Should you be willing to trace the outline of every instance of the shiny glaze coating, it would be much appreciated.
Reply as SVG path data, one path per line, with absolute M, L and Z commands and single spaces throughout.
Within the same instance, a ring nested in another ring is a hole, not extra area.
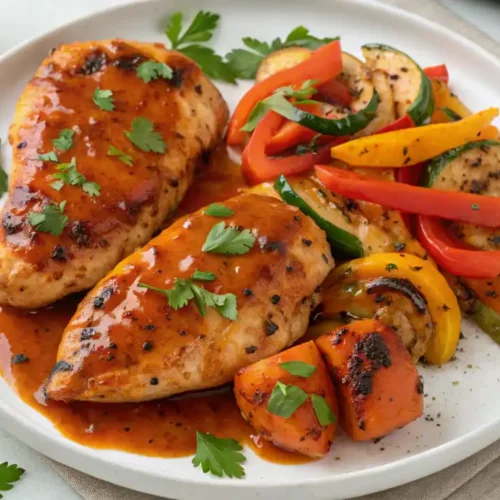
M 163 45 L 113 40 L 62 45 L 45 60 L 21 96 L 10 131 L 10 141 L 13 146 L 13 159 L 8 200 L 1 214 L 0 243 L 0 303 L 23 307 L 40 307 L 73 292 L 91 287 L 121 259 L 149 240 L 182 198 L 191 183 L 194 170 L 220 138 L 227 118 L 227 107 L 219 93 L 194 62 L 177 52 L 166 50 Z M 51 140 L 58 137 L 62 129 L 74 130 L 73 145 L 68 151 L 58 151 L 59 162 L 69 162 L 75 156 L 78 170 L 91 182 L 96 182 L 102 187 L 100 196 L 91 197 L 79 187 L 65 185 L 59 192 L 51 188 L 57 163 L 39 160 L 37 155 L 55 150 Z M 38 232 L 28 222 L 29 212 L 41 212 L 48 203 L 58 203 L 67 201 L 65 213 L 70 219 L 61 236 Z M 142 151 L 124 136 L 136 117 L 146 117 L 167 143 L 165 154 Z M 137 76 L 137 65 L 148 60 L 164 61 L 174 70 L 172 80 L 159 79 L 146 83 Z M 96 88 L 113 91 L 114 111 L 101 110 L 91 99 Z M 106 153 L 111 145 L 132 156 L 135 165 L 128 166 Z
M 141 401 L 165 397 L 179 393 L 213 387 L 230 382 L 238 369 L 278 352 L 293 343 L 304 334 L 319 286 L 333 265 L 325 234 L 308 218 L 295 209 L 273 198 L 254 195 L 242 195 L 224 202 L 236 213 L 224 219 L 204 215 L 203 210 L 180 219 L 142 249 L 123 261 L 94 288 L 81 303 L 65 332 L 58 353 L 58 360 L 48 385 L 48 397 L 60 400 L 87 400 L 107 402 Z M 138 287 L 139 282 L 165 289 L 172 288 L 174 278 L 188 278 L 197 270 L 214 272 L 216 281 L 196 283 L 212 292 L 221 294 L 232 293 L 237 296 L 238 320 L 229 321 L 212 308 L 208 308 L 206 317 L 202 317 L 192 302 L 175 312 L 161 293 Z M 211 228 L 222 220 L 231 225 L 251 230 L 257 241 L 248 253 L 238 256 L 207 253 L 201 250 Z

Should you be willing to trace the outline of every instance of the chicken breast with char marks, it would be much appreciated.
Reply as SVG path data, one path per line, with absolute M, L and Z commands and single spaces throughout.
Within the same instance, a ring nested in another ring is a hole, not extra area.
M 227 106 L 218 91 L 192 60 L 159 44 L 110 40 L 106 41 L 75 43 L 59 47 L 43 63 L 21 96 L 10 131 L 10 141 L 13 146 L 12 172 L 7 202 L 1 214 L 0 243 L 0 303 L 25 308 L 44 306 L 70 293 L 90 288 L 123 258 L 148 241 L 181 200 L 192 181 L 193 171 L 221 137 L 228 115 Z M 138 70 L 146 61 L 152 64 Z
M 324 232 L 298 210 L 273 198 L 249 194 L 230 199 L 224 204 L 235 213 L 225 218 L 209 216 L 202 210 L 179 220 L 143 248 L 126 259 L 96 286 L 83 301 L 64 333 L 47 390 L 49 397 L 59 400 L 86 400 L 108 402 L 140 401 L 165 397 L 184 392 L 211 388 L 231 381 L 238 369 L 279 352 L 292 344 L 304 334 L 308 324 L 310 312 L 318 300 L 319 286 L 333 266 L 333 259 Z M 214 274 L 210 280 L 192 279 L 192 283 L 218 295 L 235 294 L 237 318 L 229 319 L 230 311 L 208 306 L 203 317 L 192 298 L 175 311 L 171 306 L 173 297 L 151 289 L 143 288 L 140 284 L 170 290 L 175 286 L 175 279 L 191 279 L 196 270 Z M 201 250 L 211 229 L 222 222 L 240 230 L 249 229 L 256 239 L 249 251 L 240 255 L 215 253 Z

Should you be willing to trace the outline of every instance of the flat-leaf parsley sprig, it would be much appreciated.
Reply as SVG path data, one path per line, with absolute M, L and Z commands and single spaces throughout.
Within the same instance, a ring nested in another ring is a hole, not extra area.
M 203 288 L 195 284 L 193 280 L 204 281 L 214 281 L 216 278 L 213 273 L 196 270 L 192 277 L 185 279 L 175 278 L 172 289 L 164 289 L 156 287 L 143 283 L 139 283 L 138 287 L 148 289 L 163 294 L 167 299 L 169 306 L 176 310 L 184 307 L 188 305 L 189 301 L 193 300 L 199 311 L 202 316 L 207 315 L 207 308 L 211 307 L 217 310 L 220 314 L 226 318 L 234 321 L 238 318 L 237 305 L 237 298 L 233 293 L 223 294 L 217 294 Z
M 236 76 L 230 64 L 226 61 L 211 48 L 201 44 L 211 40 L 219 22 L 220 16 L 214 13 L 206 11 L 199 11 L 190 25 L 183 32 L 183 14 L 178 12 L 170 16 L 168 22 L 165 33 L 171 44 L 171 48 L 179 51 L 197 62 L 205 74 L 211 78 L 234 84 L 236 83 Z
M 254 79 L 258 69 L 264 58 L 268 55 L 284 48 L 293 47 L 302 47 L 314 50 L 336 39 L 334 38 L 319 38 L 311 35 L 308 29 L 303 26 L 298 26 L 289 33 L 285 40 L 278 38 L 274 39 L 271 43 L 264 42 L 250 37 L 244 37 L 242 40 L 247 49 L 235 49 L 226 55 L 226 59 L 237 78 L 246 79 Z
M 0 464 L 0 491 L 10 491 L 14 486 L 12 483 L 18 482 L 26 471 L 14 464 L 10 465 L 6 462 Z M 0 492 L 0 500 L 4 497 Z
M 206 434 L 198 431 L 196 432 L 197 444 L 196 454 L 192 461 L 193 465 L 198 468 L 200 465 L 204 473 L 210 473 L 216 476 L 221 477 L 225 475 L 230 478 L 234 477 L 239 479 L 245 477 L 245 472 L 241 464 L 247 459 L 241 452 L 243 448 L 236 440 L 219 438 L 211 434 Z

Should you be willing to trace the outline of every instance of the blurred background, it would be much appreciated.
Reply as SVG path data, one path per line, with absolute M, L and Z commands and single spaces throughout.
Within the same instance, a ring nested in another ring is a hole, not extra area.
M 100 9 L 121 4 L 125 0 L 0 0 L 0 53 L 19 43 L 49 30 L 54 27 Z M 485 32 L 500 42 L 500 3 L 496 0 L 436 0 Z M 249 1 L 247 0 L 232 0 L 236 1 Z

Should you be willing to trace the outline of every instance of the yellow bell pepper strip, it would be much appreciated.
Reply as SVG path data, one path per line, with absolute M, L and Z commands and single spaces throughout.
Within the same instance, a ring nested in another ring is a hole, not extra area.
M 375 167 L 402 167 L 416 164 L 430 159 L 444 152 L 472 141 L 484 140 L 484 131 L 499 114 L 498 108 L 490 108 L 459 121 L 442 124 L 434 124 L 390 132 L 383 134 L 364 137 L 331 148 L 331 156 L 354 166 Z
M 343 274 L 348 274 L 355 279 L 364 280 L 385 276 L 389 277 L 407 279 L 421 292 L 427 301 L 427 305 L 434 322 L 434 332 L 428 345 L 425 358 L 429 364 L 438 365 L 446 363 L 454 356 L 459 339 L 461 327 L 461 316 L 457 298 L 445 279 L 432 263 L 410 254 L 401 253 L 381 253 L 350 261 L 337 268 L 332 274 L 340 279 Z
M 458 99 L 458 97 L 451 92 L 446 84 L 438 80 L 432 79 L 431 81 L 435 105 L 435 109 L 430 120 L 431 124 L 448 123 L 452 120 L 440 109 L 443 108 L 447 108 L 451 110 L 463 119 L 471 115 L 471 111 Z

